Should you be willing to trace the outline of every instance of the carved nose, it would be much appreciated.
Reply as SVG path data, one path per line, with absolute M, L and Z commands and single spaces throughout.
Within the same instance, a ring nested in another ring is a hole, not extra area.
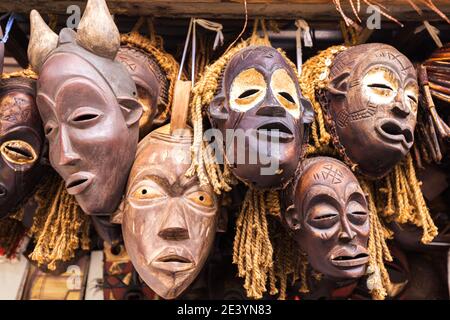
M 166 216 L 165 220 L 162 224 L 159 231 L 158 236 L 165 240 L 181 241 L 184 240 L 189 239 L 189 234 L 183 211 L 180 206 L 175 204 L 176 205 L 169 205 L 167 208 Z
M 392 112 L 396 115 L 403 118 L 407 117 L 410 113 L 410 111 L 408 107 L 404 105 L 400 102 L 395 102 L 393 108 L 392 107 Z
M 286 115 L 286 111 L 283 107 L 275 105 L 267 105 L 261 107 L 257 110 L 256 114 L 260 116 L 261 116 L 282 117 Z
M 80 159 L 79 155 L 75 152 L 72 146 L 72 144 L 68 136 L 65 132 L 65 131 L 62 126 L 61 128 L 60 139 L 60 146 L 59 165 L 62 166 L 74 165 L 76 161 Z
M 349 221 L 344 218 L 341 223 L 341 230 L 339 233 L 339 239 L 343 241 L 348 242 L 352 240 L 356 237 L 356 233 L 355 232 L 351 230 L 351 228 L 349 224 Z
M 339 239 L 344 241 L 347 242 L 353 240 L 355 238 L 356 234 L 350 230 L 350 232 L 346 231 L 341 231 L 339 234 Z

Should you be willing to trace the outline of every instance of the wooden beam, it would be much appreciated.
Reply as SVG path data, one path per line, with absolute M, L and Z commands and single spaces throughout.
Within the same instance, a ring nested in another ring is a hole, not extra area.
M 149 15 L 157 17 L 189 17 L 193 16 L 215 18 L 237 18 L 241 19 L 244 17 L 243 0 L 123 0 L 107 0 L 108 5 L 112 13 L 137 16 L 144 15 Z M 269 17 L 275 19 L 294 19 L 298 18 L 328 20 L 334 20 L 340 17 L 331 0 L 248 0 L 248 9 L 250 17 Z M 83 11 L 86 1 L 80 0 L 19 0 L 15 1 L 0 1 L 0 12 L 14 11 L 28 14 L 32 9 L 36 9 L 43 13 L 66 15 L 66 8 L 71 5 L 79 5 Z M 390 14 L 403 21 L 420 20 L 419 16 L 406 1 L 390 0 L 378 0 L 378 2 L 388 8 Z M 450 0 L 434 0 L 435 5 L 450 16 Z M 424 11 L 424 17 L 430 20 L 442 20 L 436 14 L 425 7 L 421 6 Z M 344 9 L 349 16 L 353 16 L 352 11 L 347 1 L 342 1 Z M 366 6 L 362 6 L 362 16 L 365 15 Z

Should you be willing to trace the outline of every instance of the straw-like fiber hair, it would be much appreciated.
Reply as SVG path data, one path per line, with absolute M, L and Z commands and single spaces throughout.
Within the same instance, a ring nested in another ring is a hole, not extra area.
M 49 270 L 55 270 L 58 262 L 63 261 L 68 261 L 75 257 L 75 254 L 78 249 L 89 250 L 89 217 L 83 213 L 73 197 L 67 193 L 64 181 L 56 174 L 51 174 L 39 190 L 35 193 L 35 199 L 38 204 L 38 207 L 33 218 L 33 224 L 28 234 L 34 239 L 35 243 L 34 251 L 29 255 L 31 259 L 41 265 L 47 265 Z

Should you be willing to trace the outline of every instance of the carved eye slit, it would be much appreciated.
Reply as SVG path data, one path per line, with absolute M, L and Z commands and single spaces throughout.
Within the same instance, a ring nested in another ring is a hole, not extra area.
M 327 213 L 329 214 L 325 214 L 318 216 L 314 217 L 313 220 L 318 221 L 327 220 L 335 218 L 338 215 L 333 213 Z
M 10 140 L 12 141 L 7 141 L 0 147 L 0 151 L 6 160 L 12 163 L 23 165 L 21 164 L 29 164 L 35 162 L 37 158 L 37 154 L 31 145 L 24 141 L 20 140 Z
M 280 95 L 284 98 L 290 102 L 295 104 L 295 100 L 294 99 L 289 93 L 285 92 L 280 92 L 279 95 Z
M 88 121 L 93 120 L 99 117 L 99 115 L 97 114 L 82 114 L 73 118 L 72 121 L 77 122 L 84 122 Z
M 44 129 L 45 133 L 46 136 L 50 135 L 53 131 L 54 127 L 53 129 L 53 126 L 49 125 L 46 125 Z
M 239 95 L 238 99 L 242 99 L 247 98 L 254 95 L 260 91 L 261 90 L 254 89 L 250 89 L 243 92 L 243 93 Z
M 381 83 L 372 83 L 374 84 L 369 84 L 368 87 L 378 89 L 388 90 L 393 91 L 393 90 L 394 89 L 389 86 L 385 84 Z
M 350 214 L 358 216 L 366 216 L 367 214 L 367 212 L 361 211 L 357 211 L 353 212 L 350 212 Z

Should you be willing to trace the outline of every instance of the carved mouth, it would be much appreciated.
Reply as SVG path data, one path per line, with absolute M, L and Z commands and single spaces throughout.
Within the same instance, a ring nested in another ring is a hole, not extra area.
M 172 247 L 164 250 L 150 263 L 154 268 L 159 269 L 163 271 L 171 273 L 184 272 L 188 271 L 194 268 L 195 264 L 194 260 L 188 250 L 181 248 L 176 247 Z
M 378 132 L 384 139 L 391 143 L 400 144 L 407 150 L 412 146 L 413 142 L 413 133 L 411 129 L 406 127 L 402 127 L 402 125 L 397 121 L 393 119 L 387 120 L 382 120 L 378 122 L 376 128 Z
M 336 253 L 332 254 L 330 260 L 333 265 L 337 267 L 342 269 L 353 268 L 361 266 L 367 264 L 369 260 L 369 256 L 366 249 L 360 246 L 356 246 L 356 250 L 351 250 L 347 248 L 339 249 Z
M 93 174 L 86 172 L 77 172 L 79 173 L 72 174 L 66 181 L 66 188 L 69 194 L 74 195 L 80 194 L 81 193 L 87 188 L 90 186 L 93 180 Z
M 267 123 L 260 126 L 256 129 L 259 136 L 260 137 L 263 135 L 267 137 L 268 139 L 270 136 L 270 140 L 277 139 L 280 141 L 278 142 L 284 143 L 291 142 L 294 138 L 293 132 L 285 125 L 283 123 L 277 122 L 273 122 L 271 123 Z M 269 139 L 266 140 L 269 141 Z

